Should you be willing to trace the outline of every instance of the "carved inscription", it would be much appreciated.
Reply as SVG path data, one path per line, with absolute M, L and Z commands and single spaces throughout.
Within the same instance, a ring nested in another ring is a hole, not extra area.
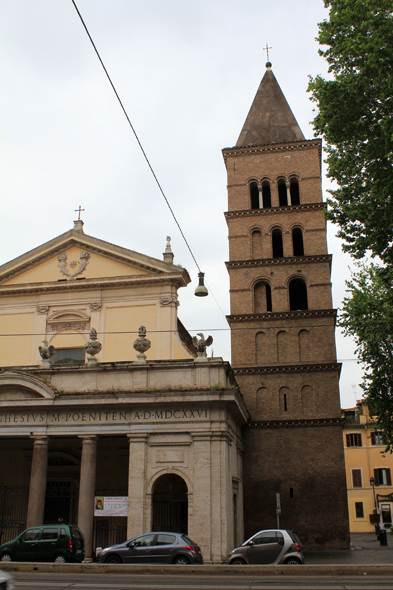
M 144 409 L 119 411 L 120 410 L 94 411 L 76 411 L 62 412 L 50 411 L 35 413 L 20 412 L 10 413 L 0 413 L 0 427 L 6 425 L 31 425 L 35 424 L 44 425 L 82 424 L 87 423 L 95 424 L 102 423 L 131 423 L 169 421 L 196 420 L 208 418 L 208 410 L 204 408 L 197 408 L 195 409 L 168 409 L 148 410 Z

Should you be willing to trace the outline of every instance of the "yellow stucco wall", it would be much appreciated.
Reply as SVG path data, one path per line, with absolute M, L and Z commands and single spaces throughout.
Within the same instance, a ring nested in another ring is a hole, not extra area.
M 85 270 L 76 277 L 95 278 L 147 274 L 147 271 L 128 265 L 95 253 L 90 253 L 90 258 Z M 51 281 L 55 281 L 68 278 L 59 269 L 58 254 L 32 268 L 21 273 L 2 284 L 19 284 Z M 71 274 L 77 270 L 80 262 L 80 255 L 84 250 L 78 247 L 70 247 L 63 252 L 67 257 L 67 267 Z M 76 263 L 75 267 L 71 267 L 72 263 Z
M 29 365 L 31 361 L 31 354 L 33 335 L 34 317 L 34 313 L 23 313 L 17 314 L 0 314 L 0 366 L 10 366 Z M 11 333 L 13 336 L 6 336 Z
M 137 353 L 133 348 L 133 343 L 138 336 L 138 328 L 143 324 L 147 330 L 147 337 L 151 342 L 151 348 L 145 353 L 148 360 L 155 360 L 155 343 L 156 317 L 156 305 L 141 305 L 133 307 L 119 307 L 107 308 L 105 322 L 105 345 L 103 351 L 103 362 L 128 361 L 135 361 Z
M 374 469 L 379 468 L 389 468 L 393 478 L 393 456 L 389 453 L 383 453 L 385 447 L 383 444 L 373 445 L 371 440 L 372 422 L 364 405 L 364 415 L 360 416 L 361 423 L 357 424 L 349 424 L 345 426 L 343 436 L 347 483 L 350 527 L 350 532 L 374 532 L 374 526 L 370 521 L 370 516 L 373 512 L 374 506 L 374 500 L 372 487 L 370 484 L 370 478 L 374 476 Z M 349 447 L 347 445 L 346 435 L 354 433 L 361 434 L 362 440 L 362 447 L 355 446 Z M 352 469 L 361 469 L 362 487 L 353 487 Z M 387 495 L 393 493 L 393 487 L 385 485 L 375 486 L 375 491 L 376 495 Z M 356 518 L 355 502 L 363 502 L 364 518 Z M 393 516 L 393 503 L 390 503 L 392 512 Z

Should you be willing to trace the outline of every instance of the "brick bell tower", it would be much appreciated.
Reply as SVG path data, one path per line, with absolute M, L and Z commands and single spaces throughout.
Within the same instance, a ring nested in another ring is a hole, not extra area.
M 259 530 L 277 526 L 276 493 L 281 495 L 280 527 L 296 530 L 304 546 L 348 548 L 349 538 L 347 499 L 339 392 L 340 365 L 336 360 L 335 337 L 336 311 L 332 308 L 331 285 L 331 256 L 327 252 L 325 219 L 321 185 L 321 139 L 306 140 L 285 98 L 269 63 L 235 147 L 222 150 L 228 177 L 228 211 L 225 215 L 229 234 L 229 262 L 231 313 L 228 319 L 232 332 L 232 366 L 251 415 L 251 421 L 244 431 L 244 509 L 246 538 Z

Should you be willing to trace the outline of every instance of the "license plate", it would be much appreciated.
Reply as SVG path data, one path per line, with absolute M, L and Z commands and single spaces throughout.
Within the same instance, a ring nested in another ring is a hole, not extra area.
M 77 552 L 75 553 L 79 553 L 83 552 L 79 549 L 75 551 Z

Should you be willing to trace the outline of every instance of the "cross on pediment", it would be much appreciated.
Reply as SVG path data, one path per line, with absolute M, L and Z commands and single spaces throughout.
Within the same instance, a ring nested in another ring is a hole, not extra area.
M 82 209 L 80 205 L 79 207 L 76 211 L 75 209 L 75 212 L 78 212 L 78 220 L 82 219 L 81 218 L 81 212 L 86 210 L 84 209 Z

